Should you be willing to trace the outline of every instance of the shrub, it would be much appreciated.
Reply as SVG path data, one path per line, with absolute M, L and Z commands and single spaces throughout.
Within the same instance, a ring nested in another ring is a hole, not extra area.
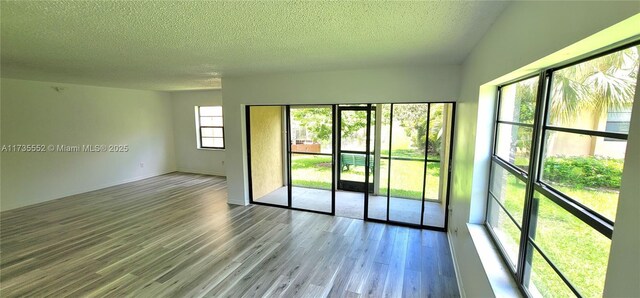
M 618 189 L 620 185 L 623 166 L 623 159 L 617 159 L 598 157 L 553 157 L 545 159 L 543 174 L 544 180 L 550 181 L 556 183 L 578 187 L 603 188 Z

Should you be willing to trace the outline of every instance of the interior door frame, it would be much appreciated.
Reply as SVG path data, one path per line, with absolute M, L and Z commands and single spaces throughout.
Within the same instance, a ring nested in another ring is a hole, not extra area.
M 336 190 L 341 190 L 355 192 L 364 192 L 368 189 L 370 193 L 375 185 L 367 183 L 367 177 L 365 178 L 365 182 L 361 182 L 345 180 L 341 180 L 341 173 L 342 167 L 341 163 L 342 159 L 342 153 L 353 154 L 365 154 L 365 176 L 367 176 L 368 171 L 370 171 L 370 161 L 369 159 L 371 154 L 370 143 L 371 110 L 375 109 L 371 104 L 367 104 L 367 106 L 359 106 L 337 105 L 337 125 L 335 125 L 337 129 L 336 139 L 337 146 L 335 150 L 337 158 L 337 169 L 334 171 L 337 172 Z M 367 116 L 365 141 L 366 142 L 365 151 L 347 150 L 341 150 L 342 142 L 342 111 L 362 111 L 367 112 Z M 345 182 L 354 186 L 361 183 L 363 187 L 354 187 L 350 189 L 343 187 L 343 182 Z

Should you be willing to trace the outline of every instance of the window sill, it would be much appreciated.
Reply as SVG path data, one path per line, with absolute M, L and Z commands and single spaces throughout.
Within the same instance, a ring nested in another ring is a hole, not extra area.
M 510 270 L 501 258 L 497 249 L 494 245 L 485 226 L 478 224 L 467 224 L 467 228 L 470 234 L 476 250 L 495 296 L 498 297 L 524 297 L 520 291 L 517 284 L 513 278 Z
M 225 151 L 225 149 L 221 149 L 209 148 L 196 148 L 197 150 L 212 151 Z

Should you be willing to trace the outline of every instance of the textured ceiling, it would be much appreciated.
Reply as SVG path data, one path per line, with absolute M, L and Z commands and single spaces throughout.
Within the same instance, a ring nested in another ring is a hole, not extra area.
M 1 16 L 1 71 L 3 77 L 153 90 L 179 90 L 212 88 L 219 87 L 222 76 L 281 72 L 355 68 L 407 64 L 460 64 L 505 6 L 506 2 L 479 1 L 459 2 L 254 2 L 170 1 L 1 1 L 0 6 Z

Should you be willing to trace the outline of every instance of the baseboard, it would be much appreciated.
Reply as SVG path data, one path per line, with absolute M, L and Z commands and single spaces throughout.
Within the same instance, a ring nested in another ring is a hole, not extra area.
M 183 168 L 179 168 L 175 171 L 179 172 L 196 174 L 209 175 L 215 176 L 226 177 L 225 173 L 217 173 L 206 171 L 197 170 L 193 169 Z
M 460 295 L 460 297 L 466 297 L 466 295 L 462 282 L 457 259 L 454 246 L 451 239 L 451 235 L 448 231 L 447 233 L 447 237 L 449 244 L 450 250 L 452 257 L 454 268 L 454 270 Z
M 143 175 L 120 180 L 115 181 L 110 183 L 105 183 L 96 185 L 84 190 L 78 191 L 74 191 L 66 194 L 62 194 L 58 197 L 54 198 L 31 204 L 23 205 L 8 209 L 0 210 L 2 212 L 24 208 L 28 208 L 51 202 L 57 200 L 76 195 L 83 193 L 95 191 L 102 189 L 119 185 L 150 178 L 168 174 L 176 171 L 175 169 L 171 169 L 160 172 L 147 175 Z

